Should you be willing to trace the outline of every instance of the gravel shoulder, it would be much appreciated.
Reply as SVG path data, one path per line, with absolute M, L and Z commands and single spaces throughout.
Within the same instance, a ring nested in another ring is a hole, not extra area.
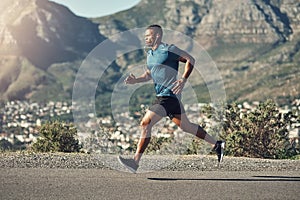
M 171 155 L 145 155 L 142 159 L 139 170 L 141 172 L 154 171 L 158 170 L 165 171 L 182 171 L 186 170 L 199 171 L 213 171 L 217 170 L 232 171 L 296 171 L 300 172 L 300 160 L 281 160 L 265 159 L 236 157 L 229 157 L 225 156 L 223 161 L 219 167 L 215 156 L 204 155 L 206 156 L 196 155 L 179 156 Z M 43 153 L 15 152 L 0 152 L 0 168 L 47 168 L 70 169 L 113 169 L 122 171 L 125 170 L 117 161 L 117 155 L 106 155 L 75 153 Z

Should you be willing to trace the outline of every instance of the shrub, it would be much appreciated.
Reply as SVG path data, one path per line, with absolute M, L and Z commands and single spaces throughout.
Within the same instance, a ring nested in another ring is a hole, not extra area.
M 32 149 L 35 151 L 42 152 L 79 152 L 81 146 L 79 145 L 79 141 L 75 138 L 77 134 L 77 130 L 74 126 L 73 124 L 69 124 L 57 121 L 52 121 L 54 122 L 48 122 L 40 127 L 39 131 L 40 133 L 40 138 L 32 145 Z
M 145 153 L 150 154 L 160 153 L 164 154 L 169 151 L 172 151 L 170 150 L 170 146 L 172 139 L 173 138 L 169 138 L 161 137 L 151 136 L 151 139 L 149 144 L 145 152 Z
M 260 103 L 254 110 L 247 110 L 240 107 L 237 103 L 233 103 L 226 106 L 223 111 L 222 130 L 220 134 L 220 138 L 226 141 L 226 147 L 225 151 L 226 155 L 247 157 L 268 158 L 290 158 L 297 154 L 298 151 L 290 143 L 288 135 L 288 127 L 291 126 L 292 120 L 295 116 L 291 112 L 283 114 L 279 112 L 275 104 L 272 100 L 267 100 L 266 102 Z M 210 117 L 216 119 L 213 117 L 219 114 L 212 114 L 218 111 L 211 109 L 206 109 Z
M 13 146 L 8 140 L 4 139 L 3 139 L 1 140 L 0 141 L 0 151 L 3 151 L 10 150 L 14 147 Z
M 192 140 L 192 142 L 187 145 L 187 148 L 185 153 L 188 155 L 199 154 L 203 154 L 203 152 L 200 152 L 200 149 L 201 151 L 204 145 L 205 145 L 202 140 L 198 140 L 200 139 L 194 137 Z M 206 151 L 205 153 L 207 153 Z
M 291 113 L 281 114 L 276 107 L 275 102 L 269 100 L 261 104 L 253 111 L 244 111 L 235 103 L 227 106 L 226 111 L 225 109 L 224 131 L 221 135 L 222 138 L 226 140 L 226 153 L 235 156 L 240 156 L 264 158 L 287 158 L 292 157 L 296 153 L 289 142 L 288 131 L 287 127 L 290 125 L 291 119 Z

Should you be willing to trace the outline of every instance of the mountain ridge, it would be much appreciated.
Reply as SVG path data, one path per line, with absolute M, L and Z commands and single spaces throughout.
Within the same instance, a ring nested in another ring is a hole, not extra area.
M 229 0 L 178 0 L 174 1 L 168 0 L 143 0 L 133 8 L 111 15 L 98 18 L 85 18 L 74 15 L 68 8 L 46 0 L 4 0 L 0 5 L 6 11 L 0 14 L 0 61 L 1 65 L 0 82 L 1 100 L 26 99 L 44 101 L 51 99 L 71 99 L 73 85 L 77 71 L 82 61 L 93 48 L 112 35 L 139 27 L 145 27 L 150 24 L 160 24 L 166 29 L 180 32 L 192 38 L 200 44 L 209 54 L 218 67 L 223 79 L 227 95 L 228 101 L 261 100 L 272 98 L 281 103 L 287 103 L 300 96 L 299 76 L 300 50 L 300 4 L 295 0 L 239 0 L 233 2 Z M 108 78 L 99 83 L 97 97 L 100 101 L 109 102 L 109 94 L 113 89 L 113 85 L 121 76 L 123 71 L 135 62 L 142 62 L 143 56 L 138 53 L 133 56 L 124 55 L 113 63 Z M 202 101 L 209 101 L 205 82 L 194 86 Z

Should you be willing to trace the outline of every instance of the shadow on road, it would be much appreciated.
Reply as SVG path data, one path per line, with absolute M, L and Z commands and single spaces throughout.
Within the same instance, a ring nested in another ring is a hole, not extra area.
M 254 176 L 250 178 L 207 178 L 152 178 L 148 178 L 148 180 L 157 181 L 216 181 L 235 182 L 300 182 L 300 177 L 286 176 Z

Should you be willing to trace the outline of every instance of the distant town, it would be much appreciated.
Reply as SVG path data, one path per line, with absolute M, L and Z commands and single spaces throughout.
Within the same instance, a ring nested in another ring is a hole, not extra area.
M 13 145 L 17 143 L 21 144 L 25 147 L 36 141 L 39 136 L 38 128 L 47 121 L 56 119 L 67 122 L 72 122 L 72 104 L 65 102 L 56 102 L 50 101 L 44 104 L 34 103 L 26 101 L 7 101 L 0 109 L 0 141 L 9 143 Z M 82 125 L 87 132 L 78 131 L 78 138 L 83 141 L 90 135 L 89 131 L 94 133 L 101 128 L 108 130 L 109 134 L 103 135 L 99 138 L 104 140 L 115 141 L 115 145 L 119 146 L 120 148 L 125 149 L 129 147 L 129 139 L 138 140 L 140 130 L 138 117 L 143 115 L 140 113 L 135 113 L 133 118 L 133 114 L 128 112 L 129 113 L 120 113 L 115 116 L 109 116 L 96 118 L 92 112 L 90 115 L 90 120 L 86 123 Z M 154 130 L 155 136 L 168 138 L 173 134 L 179 137 L 183 132 L 170 120 L 165 119 L 157 126 L 159 130 Z M 201 108 L 204 104 L 198 103 L 200 104 L 184 105 L 188 116 L 193 123 L 205 123 L 208 130 L 210 124 L 209 119 L 200 112 Z M 296 110 L 300 111 L 300 98 L 294 101 L 292 106 L 286 106 L 282 108 L 279 108 L 279 112 L 286 113 L 292 110 Z M 300 124 L 296 124 L 289 129 L 290 138 L 296 138 L 298 143 L 300 132 Z M 239 105 L 242 108 L 246 110 L 253 110 L 260 102 L 253 102 L 251 103 L 245 102 Z M 145 109 L 145 105 L 141 105 L 141 110 Z
M 45 122 L 55 118 L 60 119 L 67 119 L 72 117 L 71 106 L 66 102 L 53 102 L 51 101 L 46 104 L 31 103 L 27 101 L 7 101 L 1 109 L 0 114 L 0 141 L 5 140 L 12 144 L 19 143 L 23 143 L 27 145 L 35 141 L 39 136 L 38 128 Z

